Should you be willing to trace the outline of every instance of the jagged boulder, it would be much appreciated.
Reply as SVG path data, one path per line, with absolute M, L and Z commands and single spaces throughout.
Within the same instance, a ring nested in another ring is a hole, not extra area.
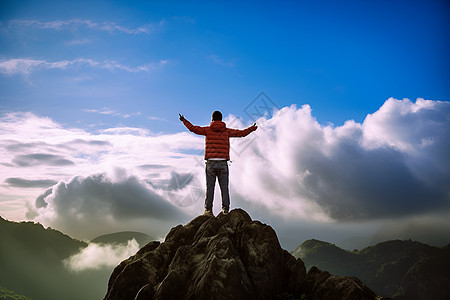
M 280 246 L 276 233 L 271 227 L 258 221 L 253 221 L 247 213 L 240 209 L 235 209 L 227 215 L 220 214 L 216 217 L 199 216 L 186 225 L 172 228 L 163 243 L 151 242 L 145 246 L 134 255 L 117 266 L 111 275 L 105 300 L 133 299 L 137 300 L 150 299 L 275 299 L 285 297 L 305 297 L 311 299 L 323 299 L 329 295 L 352 295 L 341 299 L 375 299 L 375 295 L 356 279 L 330 275 L 326 272 L 320 276 L 315 276 L 322 271 L 317 270 L 307 276 L 304 264 L 300 259 L 296 259 Z M 334 289 L 336 293 L 328 292 Z

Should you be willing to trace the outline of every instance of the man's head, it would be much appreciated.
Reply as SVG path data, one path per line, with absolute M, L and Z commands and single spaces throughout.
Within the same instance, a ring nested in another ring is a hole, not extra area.
M 212 120 L 215 121 L 222 121 L 222 113 L 219 111 L 214 111 L 212 115 Z

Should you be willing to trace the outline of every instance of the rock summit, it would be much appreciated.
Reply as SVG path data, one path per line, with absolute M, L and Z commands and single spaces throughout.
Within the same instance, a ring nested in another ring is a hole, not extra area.
M 162 243 L 155 241 L 148 243 L 133 256 L 122 262 L 115 268 L 110 278 L 105 300 L 145 299 L 241 299 L 245 300 L 258 299 L 378 299 L 376 295 L 358 279 L 354 277 L 333 275 L 314 267 L 307 273 L 303 261 L 295 258 L 287 251 L 281 248 L 275 231 L 269 226 L 258 221 L 253 221 L 243 209 L 234 209 L 228 215 L 220 214 L 216 217 L 212 216 L 199 216 L 186 225 L 172 228 Z

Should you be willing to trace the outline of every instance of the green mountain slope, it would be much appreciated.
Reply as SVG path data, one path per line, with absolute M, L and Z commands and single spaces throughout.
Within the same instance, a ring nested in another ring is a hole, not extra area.
M 8 289 L 1 286 L 0 287 L 0 300 L 31 300 L 31 299 L 27 297 L 22 295 L 18 295 L 18 294 Z
M 62 261 L 78 252 L 88 244 L 72 238 L 54 229 L 45 229 L 42 225 L 29 222 L 10 222 L 0 217 L 0 285 L 36 300 L 59 300 L 63 299 L 70 300 L 88 300 L 101 299 L 106 292 L 107 282 L 113 268 L 106 268 L 77 272 L 69 271 Z
M 422 273 L 427 274 L 424 278 L 431 282 L 440 282 L 440 278 L 449 278 L 450 268 L 438 268 L 439 263 L 434 265 L 428 261 L 440 262 L 444 265 L 450 257 L 449 247 L 441 248 L 431 246 L 410 240 L 404 241 L 397 240 L 384 242 L 363 249 L 359 251 L 348 251 L 326 242 L 314 240 L 307 240 L 291 253 L 296 257 L 301 258 L 307 268 L 315 266 L 328 271 L 333 274 L 354 276 L 359 278 L 380 295 L 399 298 L 406 295 L 411 299 L 423 299 L 413 293 L 413 281 L 420 277 Z M 432 289 L 432 285 L 428 285 L 428 289 Z M 431 292 L 425 289 L 424 293 Z M 448 299 L 444 297 L 435 299 Z

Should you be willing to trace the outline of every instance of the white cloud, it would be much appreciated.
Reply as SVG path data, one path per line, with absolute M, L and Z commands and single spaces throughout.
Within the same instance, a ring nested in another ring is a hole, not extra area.
M 448 210 L 450 206 L 450 131 L 450 103 L 418 99 L 415 103 L 408 100 L 396 100 L 391 98 L 375 113 L 367 116 L 363 124 L 348 120 L 344 125 L 336 127 L 320 125 L 311 114 L 311 108 L 307 105 L 299 109 L 294 106 L 282 108 L 270 120 L 260 120 L 264 127 L 255 133 L 257 137 L 246 152 L 236 158 L 232 181 L 241 183 L 233 191 L 255 204 L 262 204 L 272 212 L 287 216 L 321 220 L 356 220 L 379 219 Z
M 126 114 L 118 112 L 109 108 L 105 107 L 101 109 L 83 109 L 84 112 L 95 113 L 97 113 L 103 115 L 110 115 L 124 118 L 128 118 L 134 116 L 138 116 L 142 114 L 141 112 L 129 113 Z
M 86 39 L 74 39 L 69 41 L 68 41 L 64 43 L 64 45 L 69 46 L 80 45 L 84 45 L 92 42 L 90 41 L 92 40 Z
M 148 116 L 147 118 L 148 120 L 157 121 L 166 121 L 166 119 L 161 117 L 152 116 Z
M 227 60 L 215 54 L 214 54 L 207 56 L 207 59 L 211 61 L 215 64 L 228 67 L 234 67 L 236 62 L 236 60 L 235 58 Z
M 152 227 L 152 236 L 160 233 L 156 229 L 164 228 L 168 224 L 187 219 L 182 210 L 163 197 L 164 192 L 156 189 L 135 177 L 128 175 L 124 169 L 115 168 L 110 174 L 103 173 L 95 174 L 85 177 L 76 176 L 67 182 L 61 181 L 37 198 L 34 205 L 29 208 L 29 215 L 46 224 L 50 224 L 66 233 L 83 238 L 88 238 L 101 234 L 114 228 L 120 232 L 118 225 L 126 221 L 130 227 L 134 220 L 140 221 L 153 220 L 162 225 Z
M 122 261 L 133 255 L 139 250 L 139 246 L 135 239 L 131 239 L 127 244 L 117 244 L 113 245 L 109 244 L 103 244 L 91 243 L 85 248 L 81 249 L 81 251 L 65 260 L 64 261 L 65 266 L 69 269 L 76 272 L 92 269 L 99 269 L 105 267 L 113 267 L 117 265 Z
M 10 59 L 0 59 L 0 73 L 8 75 L 13 75 L 17 74 L 28 75 L 36 71 L 43 70 L 50 70 L 52 69 L 65 70 L 69 68 L 73 68 L 83 66 L 87 66 L 91 68 L 105 69 L 112 72 L 117 71 L 123 71 L 131 73 L 146 72 L 154 70 L 160 66 L 167 64 L 167 60 L 161 60 L 160 62 L 141 65 L 133 67 L 118 63 L 118 62 L 109 60 L 99 61 L 87 58 L 79 58 L 71 60 L 66 60 L 51 62 L 44 60 L 17 58 Z
M 414 103 L 407 99 L 401 101 L 390 98 L 378 111 L 372 114 L 368 115 L 363 125 L 364 135 L 364 147 L 372 149 L 386 146 L 394 148 L 400 151 L 411 153 L 421 146 L 427 144 L 431 145 L 431 141 L 442 133 L 442 126 L 445 126 L 445 113 L 448 112 L 447 104 L 429 100 L 419 99 Z M 433 131 L 438 129 L 438 133 Z M 429 141 L 424 143 L 424 140 Z
M 111 33 L 115 33 L 115 32 L 135 35 L 140 34 L 148 34 L 153 32 L 164 24 L 164 20 L 157 23 L 152 23 L 133 28 L 117 24 L 113 22 L 102 22 L 100 23 L 85 19 L 71 19 L 69 20 L 59 20 L 44 22 L 36 20 L 12 20 L 8 22 L 8 29 L 13 30 L 31 28 L 46 30 L 46 29 L 57 30 L 70 30 L 87 29 L 101 31 L 105 31 Z
M 114 128 L 110 128 L 103 130 L 100 131 L 105 134 L 116 135 L 122 135 L 141 136 L 148 136 L 151 132 L 147 129 L 140 128 L 126 127 L 118 127 Z

